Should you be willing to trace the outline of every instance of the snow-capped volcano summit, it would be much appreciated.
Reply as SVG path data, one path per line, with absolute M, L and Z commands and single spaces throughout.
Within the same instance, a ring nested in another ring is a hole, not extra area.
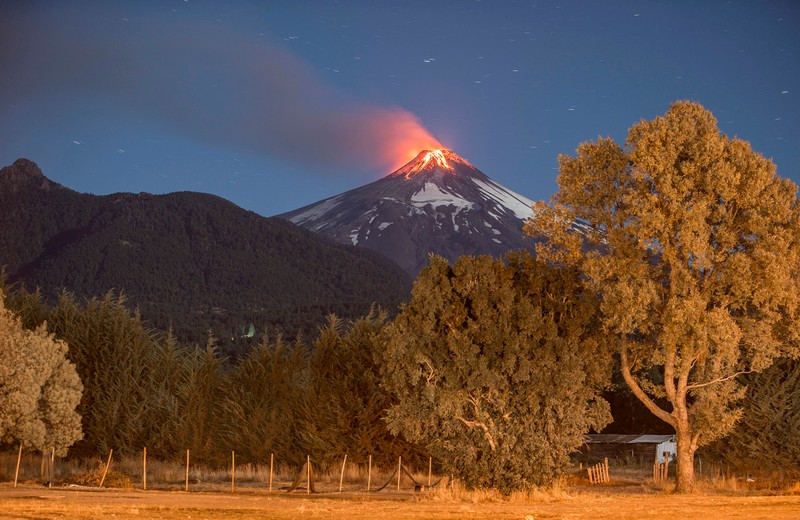
M 427 263 L 429 253 L 435 253 L 451 261 L 462 255 L 503 255 L 509 250 L 532 246 L 535 241 L 524 236 L 522 229 L 525 220 L 531 216 L 533 201 L 498 184 L 457 154 L 449 150 L 424 150 L 403 167 L 377 181 L 279 216 L 294 223 L 342 242 L 375 250 L 392 259 L 414 277 Z

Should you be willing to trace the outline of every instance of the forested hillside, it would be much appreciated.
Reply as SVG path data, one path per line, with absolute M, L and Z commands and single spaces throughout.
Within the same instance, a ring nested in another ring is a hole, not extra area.
M 268 329 L 292 337 L 298 333 L 314 333 L 331 312 L 347 320 L 363 316 L 375 304 L 391 312 L 409 295 L 410 279 L 396 264 L 372 251 L 337 244 L 280 219 L 260 217 L 216 196 L 189 192 L 160 195 L 120 193 L 101 197 L 77 193 L 47 179 L 33 162 L 21 159 L 0 171 L 0 264 L 6 267 L 7 282 L 21 282 L 29 289 L 40 287 L 44 297 L 52 303 L 64 288 L 80 299 L 101 295 L 112 289 L 125 293 L 129 304 L 139 308 L 143 318 L 159 329 L 171 328 L 181 341 L 205 343 L 209 330 L 227 350 L 236 350 Z M 246 338 L 253 323 L 254 338 Z

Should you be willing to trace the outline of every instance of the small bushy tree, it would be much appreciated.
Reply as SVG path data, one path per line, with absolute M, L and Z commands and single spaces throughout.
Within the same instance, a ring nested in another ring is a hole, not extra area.
M 431 257 L 430 265 L 421 272 L 414 285 L 411 299 L 387 328 L 387 340 L 382 367 L 383 382 L 396 399 L 388 411 L 389 429 L 426 448 L 446 471 L 454 473 L 470 487 L 494 487 L 506 492 L 554 482 L 568 462 L 568 455 L 583 443 L 583 435 L 593 428 L 598 430 L 610 421 L 608 405 L 599 395 L 608 378 L 609 357 L 593 330 L 594 300 L 582 290 L 576 272 L 553 268 L 526 255 L 516 255 L 507 263 L 487 257 L 462 257 L 451 267 L 443 258 Z
M 0 442 L 20 442 L 26 446 L 43 451 L 48 451 L 54 448 L 57 455 L 63 456 L 71 445 L 82 438 L 81 419 L 76 410 L 81 398 L 83 387 L 74 366 L 67 358 L 68 345 L 54 338 L 43 324 L 34 330 L 25 330 L 18 317 L 5 307 L 4 300 L 0 293 L 0 397 Z

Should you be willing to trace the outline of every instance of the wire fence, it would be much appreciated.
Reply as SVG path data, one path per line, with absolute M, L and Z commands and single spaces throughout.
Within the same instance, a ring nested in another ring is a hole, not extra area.
M 51 453 L 26 452 L 20 448 L 17 453 L 0 453 L 0 481 L 12 481 L 15 487 L 20 483 L 35 483 L 47 486 L 87 486 L 168 490 L 195 491 L 247 490 L 258 489 L 269 492 L 300 492 L 309 493 L 358 492 L 376 493 L 384 491 L 405 492 L 419 492 L 449 485 L 451 478 L 434 474 L 432 460 L 428 460 L 427 468 L 414 468 L 406 464 L 401 457 L 391 466 L 373 465 L 371 456 L 366 464 L 348 463 L 346 453 L 338 464 L 318 464 L 309 455 L 301 466 L 277 460 L 273 453 L 264 463 L 236 464 L 236 451 L 231 451 L 229 463 L 224 467 L 193 463 L 189 449 L 181 460 L 154 458 L 143 448 L 141 455 L 117 457 L 111 449 L 105 459 L 58 459 Z

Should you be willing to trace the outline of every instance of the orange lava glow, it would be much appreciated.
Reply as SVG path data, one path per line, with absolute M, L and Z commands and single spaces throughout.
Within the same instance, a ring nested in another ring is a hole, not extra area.
M 434 150 L 428 151 L 423 159 L 422 168 L 426 167 L 431 161 L 434 161 L 441 167 L 448 170 L 452 170 L 452 168 L 449 164 L 446 158 L 442 149 L 438 149 Z
M 418 153 L 413 160 L 394 172 L 393 175 L 398 175 L 403 177 L 408 180 L 417 174 L 424 171 L 445 171 L 449 174 L 456 174 L 456 166 L 460 165 L 470 168 L 475 168 L 471 164 L 452 151 L 447 149 L 434 149 L 432 150 L 423 150 Z
M 399 168 L 415 158 L 422 150 L 435 150 L 444 149 L 443 145 L 420 126 L 421 135 L 406 135 L 391 146 L 390 151 L 392 158 L 390 161 L 394 169 Z M 443 155 L 440 159 L 444 161 Z

